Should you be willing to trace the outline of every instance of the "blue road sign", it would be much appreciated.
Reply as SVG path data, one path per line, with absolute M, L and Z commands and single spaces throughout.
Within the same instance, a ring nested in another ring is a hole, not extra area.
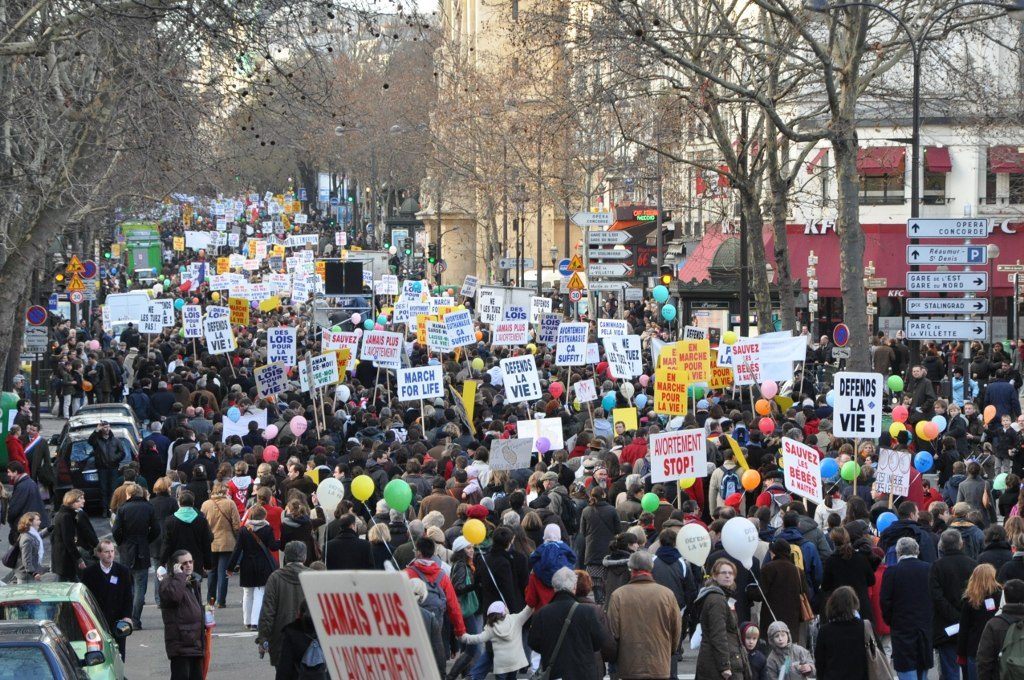
M 558 270 L 561 275 L 566 277 L 571 276 L 572 273 L 569 269 L 570 263 L 570 259 L 566 258 L 558 261 Z
M 307 192 L 305 188 L 300 188 L 298 191 L 298 196 L 300 201 L 306 201 L 307 199 Z
M 82 273 L 82 277 L 86 279 L 91 279 L 96 277 L 98 269 L 95 261 L 91 260 L 85 260 L 83 263 L 84 272 Z
M 981 264 L 987 262 L 987 246 L 967 246 L 968 256 L 968 262 L 972 264 Z
M 339 201 L 338 197 L 331 197 L 330 200 L 330 206 L 335 207 L 339 205 Z
M 318 201 L 322 203 L 327 203 L 330 198 L 329 192 L 330 193 L 328 189 L 320 189 L 318 195 Z
M 48 314 L 46 310 L 42 306 L 34 305 L 28 308 L 26 312 L 26 318 L 29 324 L 36 326 L 42 325 L 46 322 Z
M 57 311 L 58 309 L 59 298 L 57 293 L 54 293 L 49 296 L 47 307 L 49 311 Z

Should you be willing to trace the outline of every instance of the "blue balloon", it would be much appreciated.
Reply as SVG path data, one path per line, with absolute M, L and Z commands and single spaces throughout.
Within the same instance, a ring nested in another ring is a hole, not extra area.
M 646 394 L 640 394 L 635 395 L 635 403 L 638 408 L 642 409 L 646 406 L 648 402 L 648 398 Z
M 428 365 L 434 366 L 435 365 L 439 365 L 440 361 L 436 358 L 430 358 L 428 361 Z
M 373 330 L 374 326 L 374 320 L 372 319 L 366 319 L 363 323 L 363 327 L 367 330 Z
M 837 476 L 840 471 L 837 459 L 825 457 L 820 464 L 820 471 L 822 479 L 831 479 Z
M 677 314 L 677 310 L 675 306 L 669 305 L 664 305 L 661 310 L 661 314 L 666 321 L 671 321 L 675 319 Z
M 609 393 L 604 396 L 602 400 L 602 405 L 606 412 L 610 414 L 611 410 L 615 408 L 617 404 L 617 399 L 614 393 Z
M 422 282 L 418 281 L 416 281 L 412 283 L 412 290 L 416 293 L 421 293 L 422 291 Z
M 826 402 L 829 407 L 834 407 L 835 397 L 834 390 L 829 390 L 826 395 Z
M 914 465 L 917 470 L 922 473 L 927 473 L 932 468 L 934 460 L 931 453 L 926 451 L 922 451 L 917 453 L 914 459 Z
M 888 511 L 879 515 L 878 519 L 876 521 L 876 526 L 879 534 L 883 533 L 890 525 L 897 521 L 897 516 L 893 513 Z
M 663 285 L 657 285 L 652 291 L 655 301 L 662 305 L 669 297 L 669 292 L 667 288 Z
M 240 419 L 241 413 L 238 407 L 233 406 L 228 409 L 227 414 L 228 419 L 233 423 L 237 423 Z
M 185 305 L 185 300 L 179 298 L 174 301 L 174 308 L 177 310 L 181 310 Z
M 942 415 L 936 415 L 932 418 L 932 422 L 938 426 L 939 432 L 944 432 L 948 424 L 946 418 Z

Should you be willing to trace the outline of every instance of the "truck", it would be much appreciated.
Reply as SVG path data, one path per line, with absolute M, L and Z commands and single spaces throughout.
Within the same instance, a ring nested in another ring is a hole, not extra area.
M 118 230 L 119 241 L 123 239 L 127 273 L 133 277 L 138 275 L 147 280 L 155 277 L 161 272 L 163 257 L 163 245 L 161 237 L 159 224 L 155 222 L 135 221 L 128 221 L 119 225 Z

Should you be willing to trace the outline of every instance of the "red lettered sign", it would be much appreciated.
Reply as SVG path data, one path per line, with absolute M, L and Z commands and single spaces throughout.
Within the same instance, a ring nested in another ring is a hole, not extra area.
M 797 441 L 787 438 L 782 438 L 781 442 L 783 458 L 784 482 L 787 489 L 792 493 L 817 503 L 822 503 L 822 487 L 820 469 L 820 458 L 816 450 Z
M 671 482 L 685 477 L 690 478 L 706 477 L 708 473 L 705 430 L 701 429 L 693 429 L 673 432 L 658 433 L 650 437 L 648 448 L 651 459 L 652 482 Z

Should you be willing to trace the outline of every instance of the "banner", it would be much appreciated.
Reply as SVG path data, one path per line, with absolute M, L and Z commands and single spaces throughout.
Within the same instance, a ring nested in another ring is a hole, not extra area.
M 401 367 L 401 352 L 403 339 L 401 334 L 383 331 L 368 331 L 363 335 L 363 339 L 360 359 L 372 361 L 375 367 L 396 370 Z
M 875 472 L 875 490 L 880 493 L 891 493 L 898 496 L 907 496 L 909 492 L 911 473 L 912 458 L 911 454 L 883 448 L 879 452 L 879 460 Z
M 264 366 L 258 367 L 254 370 L 254 375 L 259 396 L 261 398 L 275 395 L 285 391 L 288 384 L 287 367 L 281 364 L 272 363 Z
M 474 297 L 476 293 L 479 281 L 477 276 L 466 275 L 463 285 L 459 294 L 464 297 Z
M 880 437 L 882 426 L 882 411 L 884 399 L 884 378 L 881 373 L 837 372 L 834 376 L 834 398 L 833 433 L 835 437 L 866 438 L 874 439 Z
M 471 345 L 476 342 L 475 331 L 473 325 L 471 313 L 467 310 L 461 310 L 445 314 L 444 320 L 447 330 L 451 347 L 458 347 Z
M 500 366 L 503 378 L 503 383 L 507 403 L 513 403 L 538 400 L 542 394 L 535 362 L 533 355 L 518 356 L 501 359 Z
M 649 436 L 648 445 L 651 467 L 651 479 L 652 483 L 671 482 L 683 478 L 698 478 L 707 476 L 708 472 L 706 437 L 704 428 L 693 429 L 653 434 Z
M 521 439 L 496 439 L 492 441 L 488 459 L 488 464 L 491 470 L 520 470 L 529 468 L 532 456 L 534 440 L 530 437 Z
M 557 330 L 555 362 L 557 366 L 582 366 L 586 364 L 586 351 L 588 327 L 588 323 L 561 323 Z
M 708 339 L 686 340 L 675 343 L 666 349 L 669 353 L 671 363 L 667 367 L 676 369 L 679 374 L 679 380 L 687 384 L 706 383 L 710 380 L 710 351 Z M 663 350 L 662 359 L 662 366 L 666 365 L 666 355 Z
M 267 330 L 267 363 L 279 363 L 290 367 L 296 365 L 296 327 L 272 327 Z
M 597 335 L 600 340 L 607 337 L 625 337 L 628 333 L 628 323 L 624 320 L 606 319 L 598 318 Z
M 316 388 L 324 387 L 338 383 L 340 379 L 338 367 L 338 358 L 336 353 L 332 351 L 327 353 L 311 357 L 307 360 L 308 364 L 309 378 L 311 387 Z
M 224 318 L 212 318 L 208 315 L 204 322 L 204 334 L 206 338 L 208 354 L 221 354 L 228 353 L 236 349 L 236 344 L 231 325 L 228 319 Z
M 185 305 L 182 309 L 182 315 L 184 334 L 184 338 L 195 338 L 202 337 L 202 309 L 200 305 Z
M 819 454 L 815 449 L 794 440 L 785 437 L 781 439 L 784 485 L 792 493 L 819 504 L 823 502 Z
M 688 407 L 687 386 L 679 378 L 678 370 L 667 368 L 657 368 L 655 372 L 654 389 L 654 404 L 653 409 L 655 413 L 666 415 L 687 415 Z
M 641 345 L 639 335 L 628 335 L 626 336 L 605 338 L 603 342 L 610 369 L 615 379 L 631 379 L 640 375 L 643 371 L 642 366 Z
M 726 358 L 732 357 L 732 366 L 736 376 L 736 385 L 761 383 L 767 380 L 787 381 L 793 378 L 793 363 L 805 360 L 807 345 L 804 336 L 794 336 L 788 331 L 766 334 L 753 338 L 742 338 L 727 348 Z M 720 362 L 723 357 L 720 351 Z
M 529 340 L 529 324 L 525 321 L 502 321 L 494 324 L 491 343 L 492 346 L 521 346 L 527 344 Z
M 268 415 L 266 409 L 250 409 L 245 413 L 243 413 L 239 420 L 234 422 L 226 418 L 222 421 L 223 428 L 221 441 L 225 441 L 232 436 L 237 436 L 241 438 L 248 434 L 248 426 L 250 422 L 255 422 L 260 430 L 266 429 L 268 422 Z
M 345 349 L 350 350 L 349 361 L 346 370 L 351 371 L 355 370 L 355 363 L 358 352 L 359 341 L 362 331 L 358 330 L 353 332 L 335 332 L 328 329 L 322 329 L 321 347 L 322 351 Z
M 404 402 L 440 398 L 444 398 L 443 367 L 439 365 L 398 369 L 397 374 L 397 393 L 399 401 Z
M 562 320 L 561 314 L 542 314 L 539 319 L 540 325 L 538 336 L 538 342 L 544 344 L 551 345 L 556 343 L 558 330 Z
M 543 315 L 551 313 L 552 309 L 552 300 L 549 298 L 533 296 L 531 300 L 530 316 L 529 321 L 534 324 L 539 322 Z

